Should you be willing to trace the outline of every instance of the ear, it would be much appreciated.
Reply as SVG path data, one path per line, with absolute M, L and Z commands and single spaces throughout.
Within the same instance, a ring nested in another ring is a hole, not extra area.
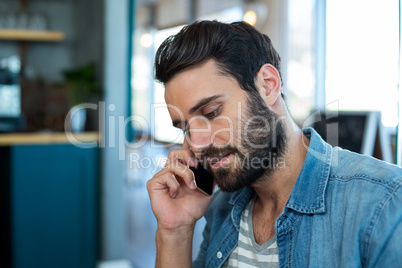
M 281 81 L 278 70 L 272 65 L 270 64 L 263 64 L 257 74 L 256 80 L 256 85 L 262 98 L 265 100 L 268 106 L 272 106 L 276 102 L 278 98 L 281 94 Z

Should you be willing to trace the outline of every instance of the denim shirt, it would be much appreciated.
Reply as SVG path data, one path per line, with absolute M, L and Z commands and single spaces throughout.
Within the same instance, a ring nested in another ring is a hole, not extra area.
M 360 155 L 337 147 L 331 148 L 313 129 L 309 128 L 302 131 L 311 140 L 305 161 L 284 210 L 276 220 L 275 227 L 279 258 L 279 267 L 402 267 L 402 169 L 396 166 L 375 159 L 369 156 Z M 252 188 L 245 188 L 233 193 L 216 192 L 205 214 L 207 222 L 203 235 L 203 240 L 198 257 L 193 263 L 193 267 L 220 267 L 227 259 L 237 244 L 241 214 L 248 201 L 255 193 Z

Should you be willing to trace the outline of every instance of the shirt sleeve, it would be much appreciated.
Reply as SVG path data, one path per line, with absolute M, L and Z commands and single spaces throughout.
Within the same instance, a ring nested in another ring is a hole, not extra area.
M 402 263 L 402 252 L 401 248 L 402 242 L 402 186 L 399 186 L 396 190 L 390 193 L 377 208 L 376 217 L 370 222 L 371 234 L 367 234 L 369 238 L 368 243 L 366 259 L 366 267 L 399 267 Z

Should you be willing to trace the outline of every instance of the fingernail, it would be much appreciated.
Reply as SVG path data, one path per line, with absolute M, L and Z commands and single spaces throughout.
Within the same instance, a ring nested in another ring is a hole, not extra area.
M 192 182 L 191 180 L 190 187 L 191 189 L 195 189 L 197 187 L 196 184 L 195 180 L 193 180 Z
M 190 158 L 190 161 L 189 161 L 192 166 L 197 166 L 198 162 L 197 164 L 197 159 L 194 157 Z

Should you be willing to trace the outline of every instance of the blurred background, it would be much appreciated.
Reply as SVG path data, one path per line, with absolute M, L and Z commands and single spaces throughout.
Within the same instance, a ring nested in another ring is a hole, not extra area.
M 0 225 L 0 267 L 154 267 L 156 222 L 152 213 L 145 183 L 163 167 L 170 149 L 180 147 L 182 132 L 173 128 L 164 101 L 164 87 L 153 80 L 153 57 L 158 47 L 165 38 L 178 32 L 183 26 L 196 20 L 211 19 L 227 22 L 245 20 L 270 37 L 282 60 L 283 87 L 290 112 L 300 127 L 313 127 L 330 143 L 402 166 L 401 117 L 400 54 L 401 0 L 377 1 L 369 0 L 61 0 L 0 0 L 0 211 L 2 218 Z M 205 222 L 202 218 L 197 224 L 193 244 L 193 257 L 197 254 Z

